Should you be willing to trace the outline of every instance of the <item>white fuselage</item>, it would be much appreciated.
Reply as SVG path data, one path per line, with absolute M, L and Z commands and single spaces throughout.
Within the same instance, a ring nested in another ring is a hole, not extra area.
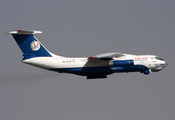
M 45 69 L 50 70 L 52 70 L 60 72 L 65 72 L 67 71 L 61 71 L 62 69 L 71 69 L 67 72 L 71 74 L 71 70 L 73 73 L 76 71 L 72 71 L 74 70 L 81 71 L 76 69 L 78 68 L 82 68 L 81 69 L 85 67 L 87 68 L 102 67 L 110 67 L 108 64 L 109 61 L 100 60 L 100 59 L 89 63 L 88 58 L 85 57 L 81 58 L 71 58 L 56 56 L 52 57 L 36 57 L 24 60 L 21 62 L 28 64 Z M 141 71 L 146 68 L 150 70 L 151 73 L 151 71 L 156 72 L 162 70 L 166 65 L 165 61 L 157 59 L 156 60 L 156 56 L 152 55 L 136 55 L 124 54 L 124 56 L 117 58 L 113 58 L 113 60 L 133 60 L 134 62 L 134 66 L 139 66 L 140 67 L 135 70 L 130 70 L 128 71 L 129 67 L 117 66 L 112 66 L 115 67 L 122 67 L 125 69 L 121 70 L 116 70 L 112 69 L 114 73 L 115 72 L 138 72 Z M 133 66 L 131 66 L 131 69 L 132 69 Z

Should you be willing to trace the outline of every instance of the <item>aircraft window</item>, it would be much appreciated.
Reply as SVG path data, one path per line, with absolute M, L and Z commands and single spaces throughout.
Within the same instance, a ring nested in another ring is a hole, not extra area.
M 156 57 L 154 58 L 160 60 L 164 61 L 164 60 L 158 57 Z

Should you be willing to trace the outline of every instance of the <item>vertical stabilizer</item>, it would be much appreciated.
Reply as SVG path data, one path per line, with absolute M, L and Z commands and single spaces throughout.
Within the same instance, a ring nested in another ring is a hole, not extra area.
M 39 31 L 33 31 L 35 30 L 30 31 L 16 30 L 17 31 L 12 31 L 7 34 L 12 34 L 13 37 L 23 53 L 24 58 L 23 59 L 23 60 L 35 57 L 52 57 L 52 53 L 49 52 L 40 42 L 34 35 L 35 34 L 40 34 L 43 32 Z

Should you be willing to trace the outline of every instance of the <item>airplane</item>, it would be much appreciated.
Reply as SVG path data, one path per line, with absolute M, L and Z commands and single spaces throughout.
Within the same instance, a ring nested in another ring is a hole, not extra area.
M 164 60 L 157 56 L 153 55 L 136 55 L 120 53 L 116 52 L 110 53 L 106 53 L 90 57 L 83 57 L 77 58 L 65 57 L 54 54 L 47 50 L 43 45 L 34 35 L 43 33 L 41 31 L 31 30 L 15 30 L 10 32 L 6 34 L 11 34 L 23 53 L 23 58 L 20 62 L 24 63 L 37 67 L 48 70 L 53 71 L 55 71 L 59 73 L 69 73 L 82 76 L 86 76 L 88 80 L 89 79 L 92 79 L 107 78 L 107 74 L 108 75 L 115 73 L 119 73 L 138 72 L 142 73 L 146 75 L 150 74 L 152 72 L 157 72 L 161 70 L 167 66 L 168 65 Z

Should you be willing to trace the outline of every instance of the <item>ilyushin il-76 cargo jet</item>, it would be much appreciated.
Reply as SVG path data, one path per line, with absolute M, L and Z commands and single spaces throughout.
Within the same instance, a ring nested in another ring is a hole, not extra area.
M 8 33 L 8 34 L 12 34 L 13 37 L 23 53 L 23 57 L 22 62 L 27 64 L 48 70 L 55 71 L 61 73 L 69 73 L 77 75 L 86 76 L 88 80 L 89 79 L 102 78 L 107 78 L 107 75 L 114 74 L 112 73 L 133 72 L 138 72 L 142 73 L 146 75 L 150 74 L 152 72 L 157 72 L 161 70 L 167 66 L 167 63 L 162 59 L 157 56 L 153 55 L 137 55 L 118 53 L 107 53 L 94 56 L 90 57 L 86 57 L 74 58 L 59 56 L 52 53 L 46 49 L 43 45 L 34 35 L 36 34 L 40 34 L 43 32 L 39 31 L 32 30 L 26 31 L 20 30 L 16 30 Z

